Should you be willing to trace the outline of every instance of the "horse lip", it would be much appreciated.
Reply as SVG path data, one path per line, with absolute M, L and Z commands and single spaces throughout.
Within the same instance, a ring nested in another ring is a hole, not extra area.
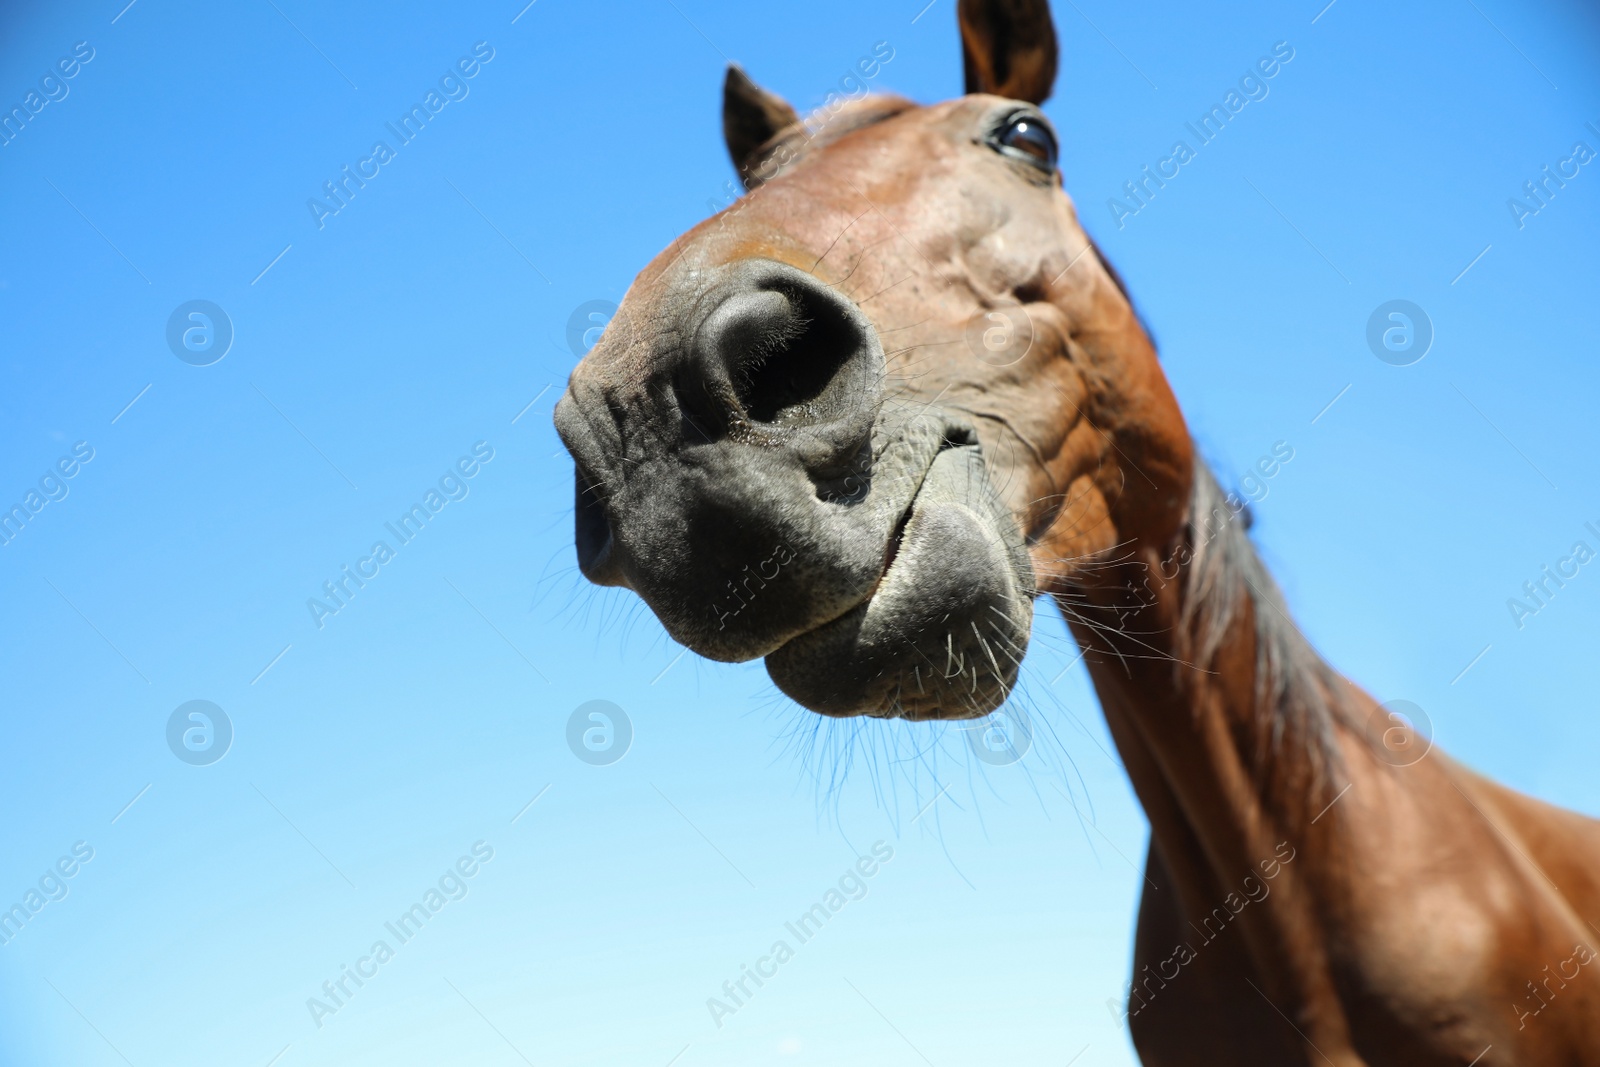
M 892 567 L 899 553 L 906 527 L 909 522 L 915 506 L 915 495 L 902 514 L 886 545 L 885 558 L 878 582 L 874 586 L 874 592 L 877 586 Z
M 940 454 L 944 451 L 943 446 L 928 460 L 917 483 L 886 542 L 883 565 L 878 576 L 864 593 L 859 600 L 837 614 L 819 621 L 792 635 L 765 655 L 773 654 L 793 641 L 801 639 L 854 613 L 865 610 L 884 583 L 898 558 L 903 535 L 915 511 L 917 501 L 923 490 L 927 475 Z
M 899 556 L 905 531 L 915 511 L 917 500 L 923 490 L 923 485 L 920 481 L 917 488 L 912 494 L 890 534 L 885 546 L 884 561 L 879 575 L 860 603 L 869 603 L 885 581 Z
M 886 544 L 884 563 L 877 580 L 862 601 L 869 601 L 887 577 L 899 554 L 904 534 L 916 508 L 917 503 L 925 488 L 928 475 L 939 458 L 947 449 L 958 446 L 947 438 L 928 460 L 924 466 L 918 481 L 894 527 Z
M 1000 616 L 996 637 L 1008 648 L 1025 650 L 1032 613 L 1033 576 L 1020 530 L 994 488 L 979 443 L 951 433 L 939 446 L 884 546 L 883 568 L 872 588 L 849 609 L 794 636 L 766 656 L 768 672 L 779 689 L 802 706 L 822 715 L 917 719 L 974 719 L 1002 704 L 1016 682 L 1016 671 L 1002 666 L 976 626 L 989 622 L 991 610 Z M 977 644 L 954 629 L 944 639 L 939 636 L 950 625 L 964 630 L 970 621 Z M 933 660 L 958 654 L 954 676 L 949 661 L 941 669 Z M 963 674 L 971 679 L 971 687 L 949 680 Z M 1020 664 L 1021 652 L 1007 658 Z

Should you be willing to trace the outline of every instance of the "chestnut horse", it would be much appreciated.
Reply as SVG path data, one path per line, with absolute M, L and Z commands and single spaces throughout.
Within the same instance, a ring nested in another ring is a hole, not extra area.
M 1145 1064 L 1600 1065 L 1600 823 L 1514 793 L 1449 760 L 1326 664 L 1293 625 L 1229 498 L 1200 461 L 1154 351 L 1118 278 L 1081 227 L 1058 174 L 1056 137 L 1038 108 L 1055 81 L 1056 43 L 1046 0 L 961 0 L 966 96 L 932 106 L 870 95 L 809 124 L 733 67 L 725 83 L 724 132 L 748 195 L 683 236 L 641 272 L 602 339 L 574 371 L 554 421 L 577 466 L 577 558 L 587 579 L 636 591 L 677 641 L 717 661 L 764 659 L 778 688 L 821 715 L 963 720 L 988 714 L 1006 701 L 1028 642 L 1035 596 L 1052 596 L 1083 650 L 1105 717 L 1152 828 L 1126 1021 Z

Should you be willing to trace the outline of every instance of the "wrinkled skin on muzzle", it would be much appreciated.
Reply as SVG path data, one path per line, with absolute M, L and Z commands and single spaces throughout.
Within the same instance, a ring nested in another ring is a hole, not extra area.
M 775 261 L 748 258 L 708 269 L 678 268 L 680 282 L 647 322 L 620 315 L 607 332 L 608 351 L 648 348 L 645 376 L 579 374 L 556 409 L 557 426 L 578 464 L 578 541 L 580 565 L 590 580 L 629 587 L 643 598 L 675 639 L 713 660 L 741 661 L 764 656 L 778 687 L 809 709 L 828 714 L 966 718 L 999 705 L 1015 680 L 1031 623 L 1032 573 L 1020 530 L 990 483 L 977 433 L 970 423 L 937 406 L 883 396 L 884 352 L 876 328 L 853 301 L 810 275 Z

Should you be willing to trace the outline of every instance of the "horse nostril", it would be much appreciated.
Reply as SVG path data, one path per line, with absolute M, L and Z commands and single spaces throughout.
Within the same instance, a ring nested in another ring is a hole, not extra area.
M 580 467 L 575 473 L 576 498 L 575 503 L 575 542 L 580 570 L 589 581 L 601 585 L 625 586 L 626 582 L 622 575 L 609 518 L 603 501 L 596 487 L 584 474 Z
M 801 271 L 774 268 L 724 300 L 703 322 L 696 343 L 702 357 L 701 370 L 725 381 L 740 415 L 754 423 L 780 428 L 834 422 L 856 412 L 875 391 L 881 357 L 870 326 L 857 308 L 838 293 Z

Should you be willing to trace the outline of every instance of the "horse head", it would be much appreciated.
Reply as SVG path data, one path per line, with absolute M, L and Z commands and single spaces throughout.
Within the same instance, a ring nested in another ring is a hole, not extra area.
M 576 368 L 554 418 L 576 465 L 576 545 L 581 572 L 591 581 L 636 591 L 676 640 L 712 660 L 764 659 L 780 690 L 816 713 L 932 719 L 980 717 L 1005 702 L 1028 644 L 1034 597 L 1082 593 L 1109 552 L 1168 544 L 1183 522 L 1194 468 L 1189 435 L 1151 344 L 1118 278 L 1081 226 L 1058 169 L 1059 139 L 1041 109 L 1056 75 L 1056 40 L 1046 0 L 962 0 L 959 11 L 967 95 L 926 107 L 895 96 L 869 95 L 807 121 L 731 67 L 724 88 L 724 132 L 746 195 L 677 239 L 639 274 L 601 339 Z

